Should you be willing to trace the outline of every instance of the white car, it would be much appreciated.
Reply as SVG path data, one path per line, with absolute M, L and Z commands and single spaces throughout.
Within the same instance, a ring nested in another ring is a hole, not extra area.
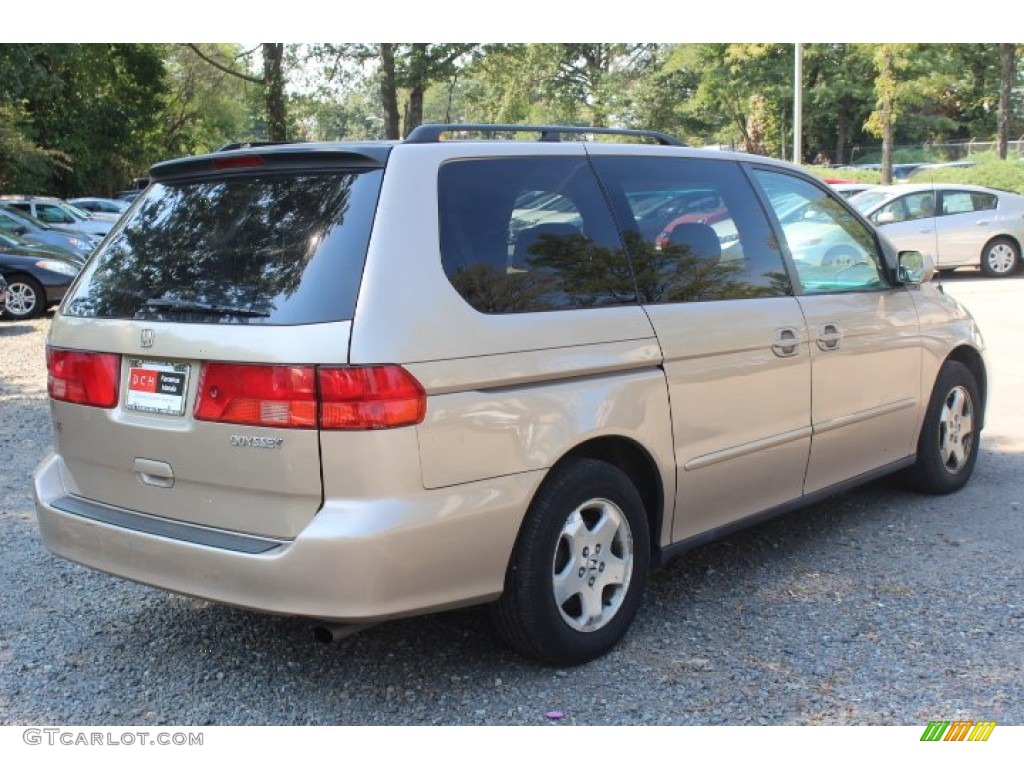
M 105 236 L 117 221 L 120 215 L 101 213 L 94 214 L 75 207 L 58 198 L 26 196 L 5 196 L 0 199 L 0 204 L 17 211 L 31 215 L 43 222 L 55 226 L 100 237 Z
M 845 198 L 849 198 L 862 192 L 880 188 L 879 185 L 863 183 L 848 183 L 847 182 L 830 184 L 831 188 L 836 192 Z
M 955 184 L 907 184 L 864 192 L 850 199 L 851 204 L 882 231 L 901 250 L 915 250 L 932 255 L 939 270 L 945 271 L 964 266 L 979 266 L 986 276 L 1003 277 L 1014 273 L 1021 262 L 1021 244 L 1024 240 L 1024 196 L 973 185 Z
M 860 233 L 856 228 L 836 227 L 836 220 L 852 220 L 853 216 L 832 198 L 808 199 L 783 188 L 767 191 L 792 256 L 797 267 L 827 267 L 835 271 L 865 261 L 870 244 L 856 241 L 854 234 Z M 722 245 L 724 258 L 730 257 L 732 247 L 738 238 L 735 222 L 730 217 L 712 225 Z
M 99 213 L 112 214 L 117 217 L 130 207 L 130 202 L 125 200 L 120 200 L 105 198 L 85 197 L 66 200 L 69 204 L 77 208 L 82 209 L 94 214 Z

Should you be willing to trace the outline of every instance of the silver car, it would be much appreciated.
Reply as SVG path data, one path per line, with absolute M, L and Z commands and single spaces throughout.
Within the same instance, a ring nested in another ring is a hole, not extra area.
M 977 459 L 988 388 L 981 335 L 968 312 L 929 281 L 933 267 L 919 252 L 898 253 L 830 189 L 794 166 L 753 155 L 684 148 L 662 134 L 641 133 L 659 146 L 586 140 L 616 130 L 556 127 L 515 129 L 544 140 L 489 140 L 480 126 L 421 126 L 403 142 L 267 145 L 169 161 L 152 168 L 153 182 L 85 267 L 52 322 L 46 352 L 56 448 L 35 471 L 34 488 L 43 541 L 54 553 L 107 573 L 218 602 L 316 619 L 325 638 L 397 617 L 489 602 L 498 632 L 518 651 L 548 664 L 578 664 L 607 652 L 627 631 L 641 603 L 649 571 L 705 541 L 897 470 L 920 492 L 951 493 L 967 484 Z M 812 209 L 816 236 L 855 245 L 843 259 L 800 259 L 783 219 L 795 199 Z M 680 207 L 663 205 L 663 221 L 652 221 L 649 200 L 674 198 L 694 215 L 658 239 Z M 708 223 L 731 222 L 726 243 Z
M 932 255 L 939 271 L 951 270 L 963 266 L 979 266 L 987 277 L 1011 276 L 1018 268 L 1021 260 L 1021 245 L 1024 240 L 1024 196 L 973 185 L 953 184 L 906 184 L 895 187 L 881 187 L 851 197 L 851 204 L 874 224 L 883 228 L 884 234 L 901 250 L 915 250 Z
M 8 195 L 0 197 L 0 204 L 35 217 L 41 221 L 66 230 L 75 231 L 101 237 L 106 235 L 120 216 L 108 213 L 93 213 L 77 208 L 58 198 Z

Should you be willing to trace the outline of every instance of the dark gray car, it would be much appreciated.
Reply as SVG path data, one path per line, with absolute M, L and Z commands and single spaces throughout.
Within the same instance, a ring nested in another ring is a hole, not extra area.
M 36 244 L 54 246 L 66 249 L 85 257 L 91 254 L 100 240 L 89 235 L 64 232 L 39 221 L 28 215 L 0 206 L 0 232 L 17 236 Z

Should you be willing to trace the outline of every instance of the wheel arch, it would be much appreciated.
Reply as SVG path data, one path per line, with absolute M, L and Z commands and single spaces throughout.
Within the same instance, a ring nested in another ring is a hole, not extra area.
M 965 365 L 972 373 L 978 385 L 980 397 L 982 401 L 980 410 L 981 416 L 981 423 L 978 430 L 984 427 L 984 415 L 987 409 L 988 389 L 987 371 L 982 356 L 978 350 L 968 345 L 961 345 L 955 349 L 947 356 L 946 361 L 954 361 Z
M 574 458 L 588 458 L 606 462 L 623 471 L 634 484 L 643 502 L 648 524 L 652 568 L 660 563 L 660 538 L 664 521 L 665 493 L 664 485 L 655 459 L 647 449 L 631 438 L 612 435 L 592 438 L 574 447 L 563 455 L 550 469 L 549 473 L 562 464 Z
M 1011 242 L 1017 249 L 1020 254 L 1022 246 L 1020 240 L 1015 236 L 1009 233 L 999 233 L 989 238 L 985 243 L 982 250 L 983 254 L 992 244 L 992 243 L 998 240 L 1006 240 Z
M 1020 239 L 1009 233 L 1004 232 L 994 235 L 987 240 L 981 250 L 979 257 L 979 263 L 984 275 L 986 269 L 985 262 L 988 251 L 993 244 L 998 241 L 1007 241 L 1015 247 L 1017 254 L 1017 262 L 1007 275 L 1011 274 L 1020 268 L 1022 253 L 1022 245 Z

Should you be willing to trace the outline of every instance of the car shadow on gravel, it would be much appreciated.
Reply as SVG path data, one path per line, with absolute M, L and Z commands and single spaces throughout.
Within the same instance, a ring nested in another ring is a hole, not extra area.
M 29 325 L 17 324 L 13 324 L 0 320 L 0 337 L 12 337 L 32 334 L 41 330 Z

